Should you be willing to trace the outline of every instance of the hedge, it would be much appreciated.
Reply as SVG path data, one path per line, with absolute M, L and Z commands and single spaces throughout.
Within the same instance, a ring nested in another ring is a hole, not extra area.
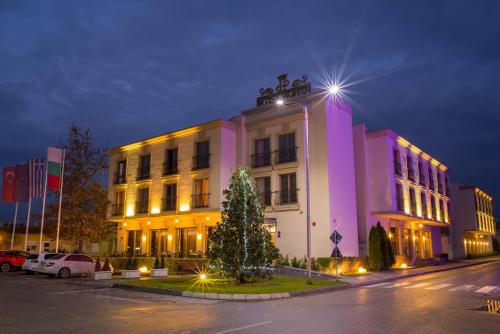
M 192 262 L 197 263 L 200 267 L 207 264 L 207 260 L 202 258 L 165 258 L 165 266 L 171 271 L 177 271 L 177 264 L 180 262 Z M 120 271 L 125 269 L 128 257 L 109 257 L 110 263 L 113 267 L 115 272 Z M 149 269 L 154 268 L 155 257 L 136 257 L 138 268 L 145 266 Z
M 337 260 L 338 270 L 339 274 L 352 274 L 357 273 L 359 268 L 362 267 L 367 268 L 367 260 L 359 257 L 343 257 L 338 259 Z M 312 270 L 331 274 L 335 274 L 336 272 L 335 262 L 334 258 L 328 257 L 322 257 L 318 258 L 311 258 L 311 264 Z M 306 268 L 307 259 L 304 257 L 301 259 L 294 258 L 291 259 L 290 264 L 292 267 L 304 269 Z M 288 257 L 285 257 L 286 260 L 279 263 L 281 265 L 287 265 Z

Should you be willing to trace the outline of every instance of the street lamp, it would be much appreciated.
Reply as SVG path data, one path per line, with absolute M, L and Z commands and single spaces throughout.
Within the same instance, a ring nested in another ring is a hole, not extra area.
M 310 281 L 311 277 L 311 233 L 310 210 L 310 191 L 309 160 L 309 132 L 308 117 L 309 115 L 307 103 L 295 102 L 297 104 L 301 105 L 304 115 L 304 126 L 303 130 L 304 134 L 304 157 L 305 167 L 306 189 L 306 230 L 307 266 L 307 276 Z M 326 93 L 328 97 L 333 98 L 337 98 L 341 96 L 342 90 L 340 86 L 336 84 L 330 84 L 326 89 Z M 275 102 L 278 107 L 284 107 L 285 101 L 280 96 Z

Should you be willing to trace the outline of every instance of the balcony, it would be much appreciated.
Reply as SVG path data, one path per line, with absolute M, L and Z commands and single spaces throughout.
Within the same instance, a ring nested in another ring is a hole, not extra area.
M 114 216 L 123 216 L 124 212 L 124 205 L 122 204 L 113 204 L 111 208 L 111 215 Z
M 198 155 L 193 157 L 193 165 L 192 169 L 194 170 L 198 169 L 209 168 L 209 166 L 210 154 L 206 154 L 202 155 Z
M 175 197 L 168 197 L 162 199 L 162 211 L 176 211 L 177 207 L 177 198 Z
M 259 198 L 262 206 L 264 207 L 271 206 L 272 204 L 272 192 L 270 191 L 266 191 L 268 192 L 259 193 Z
M 425 186 L 426 184 L 425 182 L 425 178 L 423 174 L 419 174 L 419 183 L 421 186 Z
M 140 214 L 144 214 L 148 213 L 149 209 L 149 201 L 137 201 L 136 204 L 136 213 Z
M 297 193 L 299 189 L 287 189 L 289 190 L 276 191 L 275 194 L 275 204 L 277 205 L 281 205 L 294 204 L 298 202 Z
M 150 175 L 150 168 L 148 167 L 142 167 L 144 168 L 139 168 L 137 171 L 137 178 L 135 178 L 139 181 L 143 180 L 147 180 L 151 178 Z
M 170 163 L 165 162 L 164 164 L 163 162 L 163 171 L 162 175 L 165 176 L 173 175 L 178 174 L 178 170 L 177 165 L 173 165 Z
M 126 182 L 126 176 L 122 174 L 118 173 L 120 172 L 115 172 L 114 175 L 113 180 L 113 184 L 116 185 L 125 184 Z
M 195 194 L 191 196 L 192 198 L 192 203 L 191 207 L 194 208 L 207 208 L 209 205 L 209 198 L 210 194 L 208 193 L 205 193 L 201 194 Z
M 276 151 L 275 150 L 276 157 L 275 155 L 275 160 L 277 164 L 280 164 L 292 162 L 296 162 L 297 160 L 297 151 L 298 147 L 296 146 L 297 147 L 286 148 L 280 149 Z
M 258 153 L 251 155 L 251 166 L 254 168 L 262 167 L 271 165 L 271 153 L 270 151 L 268 152 Z

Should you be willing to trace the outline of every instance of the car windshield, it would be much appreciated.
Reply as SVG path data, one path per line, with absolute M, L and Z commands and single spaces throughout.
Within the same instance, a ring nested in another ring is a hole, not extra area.
M 61 255 L 63 254 L 51 253 L 46 254 L 44 255 L 44 259 L 54 259 L 56 256 Z
M 37 259 L 38 258 L 38 254 L 32 254 L 28 256 L 27 259 Z
M 66 255 L 63 254 L 57 254 L 53 256 L 49 259 L 55 260 L 60 259 Z

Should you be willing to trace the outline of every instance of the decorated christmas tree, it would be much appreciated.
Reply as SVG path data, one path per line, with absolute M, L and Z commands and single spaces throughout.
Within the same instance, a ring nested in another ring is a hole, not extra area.
M 224 192 L 224 199 L 221 215 L 222 221 L 218 223 L 212 235 L 208 256 L 211 261 L 224 275 L 238 279 L 241 284 L 252 277 L 265 277 L 271 275 L 270 267 L 278 255 L 278 251 L 272 242 L 271 236 L 265 225 L 263 210 L 257 191 L 248 169 L 237 169 L 232 174 L 228 188 Z

